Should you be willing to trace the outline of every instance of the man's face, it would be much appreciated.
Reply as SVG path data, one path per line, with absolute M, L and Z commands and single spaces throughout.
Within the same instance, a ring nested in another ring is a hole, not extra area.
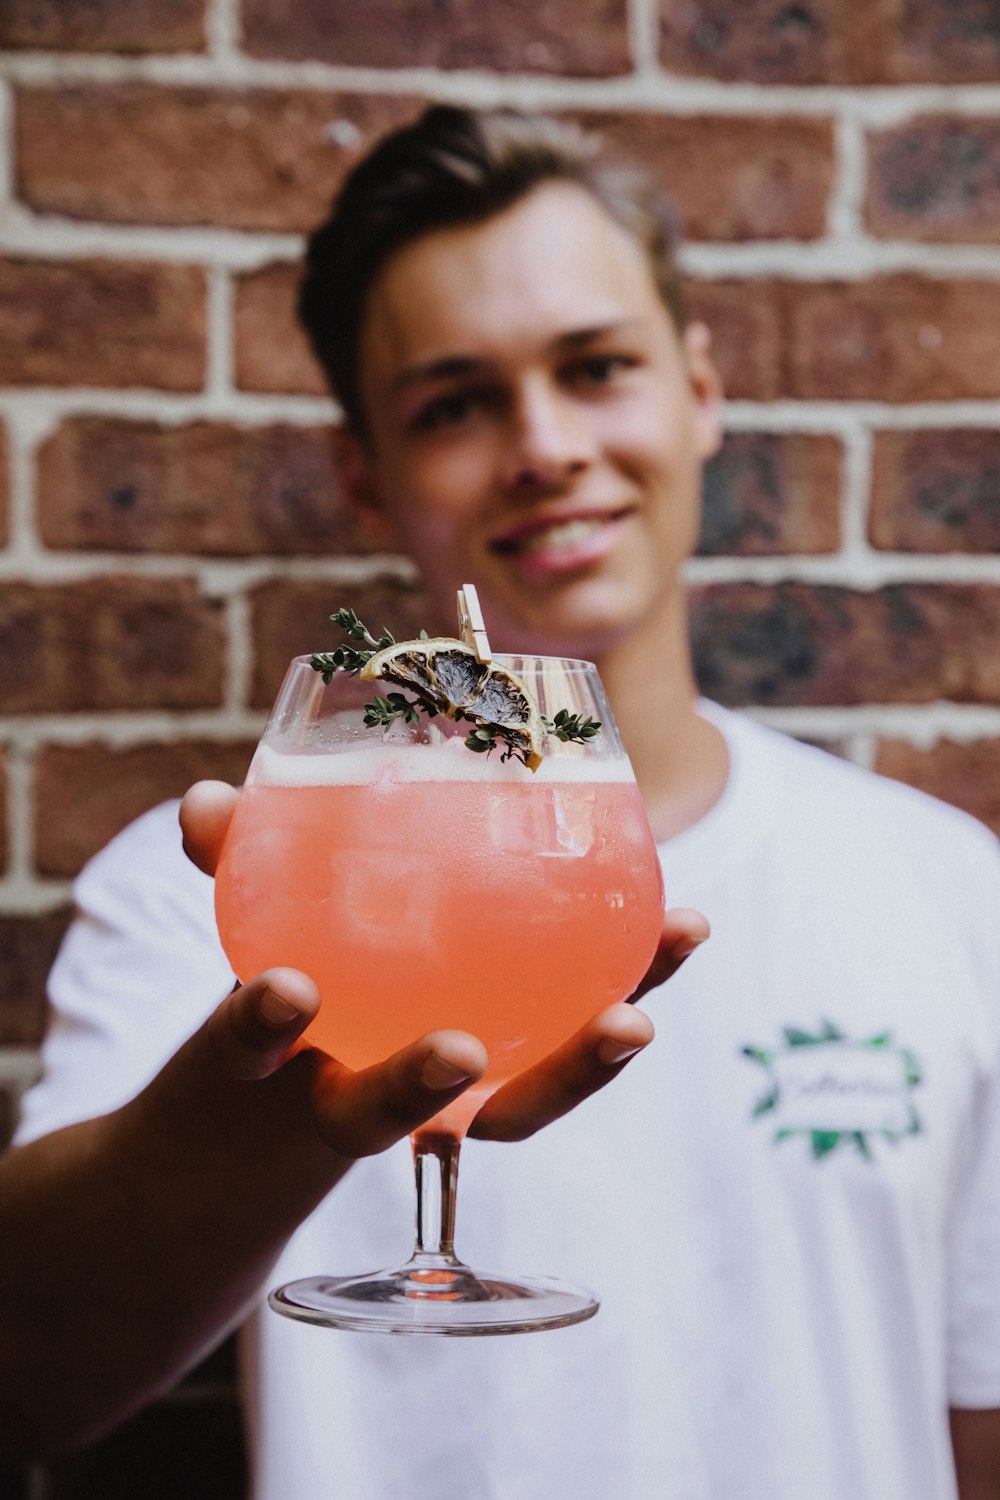
M 369 429 L 366 444 L 350 446 L 345 472 L 350 489 L 388 525 L 392 541 L 416 559 L 442 625 L 453 619 L 455 588 L 467 581 L 476 583 L 493 640 L 502 648 L 597 656 L 659 613 L 697 539 L 701 464 L 719 443 L 719 393 L 701 328 L 679 339 L 641 249 L 582 188 L 547 184 L 485 223 L 431 232 L 391 256 L 372 286 L 361 340 L 361 391 Z

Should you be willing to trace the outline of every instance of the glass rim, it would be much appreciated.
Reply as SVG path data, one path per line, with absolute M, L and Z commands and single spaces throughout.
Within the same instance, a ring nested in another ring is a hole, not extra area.
M 599 673 L 596 663 L 588 659 L 541 654 L 532 652 L 499 651 L 491 653 L 490 661 L 498 662 L 502 665 L 511 660 L 545 663 L 553 662 L 570 669 L 589 670 Z M 289 662 L 289 666 L 310 666 L 315 653 L 293 656 Z M 456 639 L 453 644 L 465 645 Z M 483 665 L 490 664 L 484 661 Z

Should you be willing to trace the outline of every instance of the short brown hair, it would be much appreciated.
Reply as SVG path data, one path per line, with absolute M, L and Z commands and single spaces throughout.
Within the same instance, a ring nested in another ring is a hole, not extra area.
M 600 141 L 571 123 L 508 109 L 482 110 L 438 105 L 428 107 L 416 121 L 385 136 L 347 179 L 326 221 L 310 237 L 299 304 L 299 317 L 349 424 L 358 431 L 365 427 L 359 388 L 359 345 L 367 295 L 382 266 L 396 249 L 432 230 L 489 219 L 547 181 L 569 181 L 582 187 L 640 244 L 648 256 L 661 298 L 680 330 L 687 319 L 677 262 L 678 220 L 672 201 L 650 175 L 599 158 Z

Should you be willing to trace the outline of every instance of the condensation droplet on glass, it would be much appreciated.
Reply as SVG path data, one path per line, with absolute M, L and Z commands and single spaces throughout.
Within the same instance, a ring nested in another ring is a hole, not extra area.
M 346 119 L 340 119 L 328 123 L 324 132 L 325 136 L 332 144 L 345 148 L 357 147 L 361 140 L 361 132 L 354 123 Z

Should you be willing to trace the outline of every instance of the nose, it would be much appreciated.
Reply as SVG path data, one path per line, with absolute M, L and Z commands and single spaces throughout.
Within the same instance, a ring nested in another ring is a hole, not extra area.
M 513 410 L 512 430 L 505 455 L 505 485 L 511 491 L 529 493 L 558 489 L 588 469 L 594 461 L 596 445 L 584 413 L 569 395 L 546 380 L 526 384 L 518 393 Z

